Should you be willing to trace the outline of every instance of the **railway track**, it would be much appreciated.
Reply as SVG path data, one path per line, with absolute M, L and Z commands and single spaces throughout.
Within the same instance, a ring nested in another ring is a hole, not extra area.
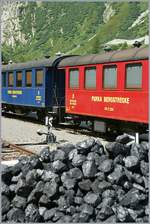
M 80 134 L 82 134 L 93 137 L 100 137 L 105 139 L 106 140 L 110 140 L 114 141 L 116 137 L 117 136 L 122 133 L 100 133 L 92 131 L 87 128 L 68 123 L 60 123 L 54 126 L 53 127 L 54 130 L 59 130 L 63 129 L 67 130 L 67 132 L 79 135 Z M 7 113 L 3 113 L 3 116 L 8 118 L 15 119 L 23 121 L 28 122 L 35 124 L 44 125 L 44 123 L 43 122 L 36 119 L 36 117 L 24 116 L 23 115 Z
M 14 160 L 18 159 L 20 156 L 24 155 L 28 156 L 32 155 L 36 155 L 36 153 L 32 152 L 29 150 L 15 144 L 10 143 L 5 141 L 3 141 L 2 146 L 1 160 L 3 161 Z

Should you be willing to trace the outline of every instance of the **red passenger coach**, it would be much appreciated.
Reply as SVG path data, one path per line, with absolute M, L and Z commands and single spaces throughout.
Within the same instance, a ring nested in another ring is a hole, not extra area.
M 92 121 L 94 129 L 97 131 L 105 132 L 108 127 L 128 127 L 131 125 L 135 127 L 146 127 L 148 123 L 148 48 L 135 48 L 119 51 L 113 51 L 97 55 L 83 56 L 76 56 L 64 59 L 59 66 L 66 69 L 66 92 L 65 96 L 66 106 L 66 113 L 71 115 L 79 121 L 84 120 L 88 120 Z

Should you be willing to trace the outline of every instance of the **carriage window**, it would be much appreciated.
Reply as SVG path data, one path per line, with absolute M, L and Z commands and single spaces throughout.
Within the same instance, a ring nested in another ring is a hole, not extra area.
M 107 89 L 113 89 L 117 88 L 117 66 L 106 66 L 108 67 L 104 67 L 104 71 L 103 75 L 104 73 L 103 80 L 103 86 L 105 89 L 109 88 Z
M 8 87 L 13 87 L 14 85 L 14 76 L 12 72 L 9 72 L 8 75 Z
M 2 73 L 2 87 L 6 87 L 6 73 Z
M 92 68 L 86 68 L 85 71 L 85 88 L 88 89 L 95 89 L 96 87 L 96 68 L 94 67 L 90 67 Z
M 26 87 L 31 87 L 32 85 L 32 71 L 30 70 L 31 71 L 26 71 Z
M 42 86 L 43 84 L 43 70 L 36 70 L 35 79 L 35 85 L 38 86 Z
M 16 72 L 16 87 L 22 87 L 22 72 Z
M 79 88 L 79 70 L 77 69 L 72 69 L 71 71 L 70 69 L 69 83 L 69 87 L 72 88 Z
M 126 88 L 142 88 L 142 65 L 140 64 L 128 64 L 126 67 Z

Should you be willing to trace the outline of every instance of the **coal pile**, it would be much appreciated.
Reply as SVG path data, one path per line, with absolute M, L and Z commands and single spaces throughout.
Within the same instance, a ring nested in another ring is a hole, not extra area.
M 109 223 L 114 222 L 136 222 L 141 223 L 148 222 L 148 216 L 149 212 L 148 205 L 148 157 L 149 145 L 146 141 L 139 144 L 133 143 L 130 147 L 127 143 L 131 140 L 125 134 L 116 138 L 116 142 L 109 143 L 104 147 L 99 141 L 92 138 L 86 140 L 75 145 L 69 144 L 57 148 L 57 150 L 50 152 L 48 148 L 43 149 L 39 156 L 24 157 L 20 157 L 19 161 L 14 167 L 6 167 L 2 172 L 2 222 L 62 222 L 73 223 L 82 222 L 105 222 Z

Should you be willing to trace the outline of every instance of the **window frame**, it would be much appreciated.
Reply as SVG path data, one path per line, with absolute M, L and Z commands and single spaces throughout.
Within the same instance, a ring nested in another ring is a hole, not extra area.
M 85 67 L 84 70 L 84 89 L 89 90 L 96 90 L 97 86 L 97 67 L 95 66 L 88 66 L 90 67 Z M 86 70 L 88 70 L 92 69 L 90 70 L 94 69 L 95 71 L 95 87 L 86 87 Z
M 35 70 L 35 87 L 43 87 L 44 83 L 44 72 L 43 68 L 38 68 L 36 69 Z M 42 71 L 42 82 L 39 86 L 39 83 L 37 86 L 37 73 L 38 75 L 37 71 Z
M 19 88 L 23 86 L 23 72 L 21 71 L 16 71 L 16 83 L 16 87 Z M 21 80 L 18 80 L 18 73 L 21 73 Z M 17 82 L 20 81 L 21 81 L 21 85 L 17 85 L 19 84 Z
M 14 87 L 15 78 L 14 77 L 14 72 L 12 71 L 8 71 L 8 87 Z M 13 80 L 12 84 L 13 83 L 11 86 L 9 83 L 9 75 L 12 74 Z
M 80 87 L 80 69 L 78 68 L 70 68 L 69 71 L 68 84 L 69 89 L 79 89 Z M 71 81 L 70 76 L 70 72 L 72 71 L 78 71 L 78 86 L 76 87 L 72 87 L 70 84 L 70 79 Z
M 103 76 L 102 77 L 102 86 L 103 90 L 111 90 L 112 91 L 117 89 L 118 87 L 118 68 L 117 64 L 112 64 L 110 65 L 103 65 L 102 72 Z M 114 87 L 105 87 L 104 84 L 105 70 L 105 68 L 116 68 L 116 86 Z
M 0 73 L 2 74 L 2 80 L 1 78 L 2 83 L 2 87 L 5 88 L 7 87 L 7 73 L 5 72 Z M 4 81 L 3 83 L 4 79 L 4 75 L 5 77 L 5 85 L 3 85 Z
M 31 88 L 33 84 L 32 79 L 32 69 L 27 69 L 29 70 L 25 70 L 25 87 L 30 88 Z M 31 72 L 31 85 L 28 84 L 27 86 L 27 72 Z
M 143 64 L 139 62 L 134 62 L 136 63 L 133 62 L 131 63 L 126 63 L 125 66 L 125 82 L 124 86 L 125 90 L 140 90 L 138 91 L 142 90 L 143 86 Z M 140 87 L 127 87 L 127 68 L 128 66 L 132 66 L 133 65 L 140 65 L 141 67 L 141 82 L 140 85 L 141 83 Z

